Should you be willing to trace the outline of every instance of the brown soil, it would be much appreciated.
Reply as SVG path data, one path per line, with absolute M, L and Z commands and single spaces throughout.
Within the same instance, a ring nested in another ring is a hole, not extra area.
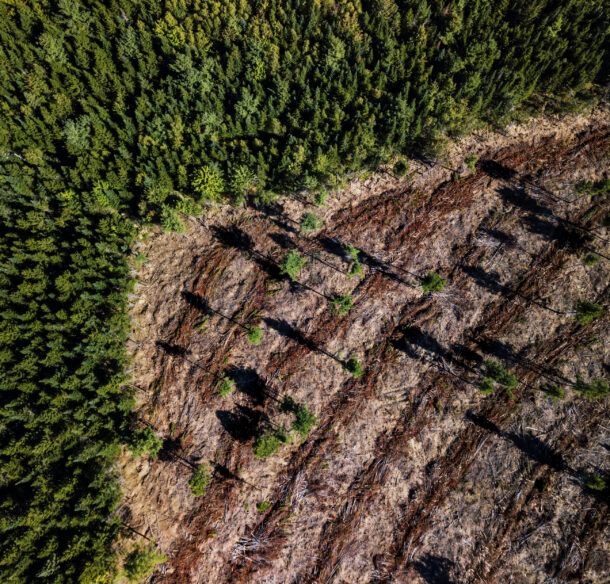
M 609 377 L 610 347 L 608 334 L 610 230 L 601 226 L 609 197 L 576 195 L 575 183 L 609 176 L 610 136 L 607 108 L 576 116 L 538 119 L 491 134 L 471 136 L 452 146 L 441 163 L 412 162 L 410 176 L 399 180 L 386 173 L 352 179 L 346 189 L 331 193 L 327 206 L 317 210 L 301 194 L 272 209 L 212 209 L 201 221 L 190 219 L 186 235 L 154 233 L 140 247 L 149 260 L 139 271 L 139 286 L 132 310 L 134 327 L 131 343 L 140 419 L 166 441 L 158 460 L 122 458 L 125 499 L 118 512 L 126 526 L 125 546 L 144 534 L 170 557 L 152 578 L 153 583 L 286 583 L 605 582 L 610 564 L 607 495 L 585 488 L 586 472 L 608 473 L 607 401 L 586 402 L 572 388 L 578 374 L 589 380 Z M 297 438 L 266 460 L 256 459 L 251 448 L 258 426 L 291 423 L 278 404 L 287 395 L 308 406 L 319 422 L 304 442 Z M 500 389 L 486 396 L 477 389 L 483 359 L 498 359 L 520 379 L 512 397 Z M 310 260 L 295 285 L 282 278 L 276 265 L 292 247 Z M 605 315 L 584 327 L 574 320 L 574 302 L 582 297 L 605 306 Z M 188 485 L 194 465 L 205 463 L 214 471 L 205 497 L 193 497 Z M 313 235 L 302 235 L 297 224 L 306 210 L 322 216 L 325 227 Z M 346 278 L 351 263 L 343 248 L 348 243 L 361 250 L 364 277 Z M 449 280 L 443 292 L 423 293 L 420 281 L 431 269 Z M 328 299 L 350 291 L 355 307 L 341 318 L 332 314 Z M 566 387 L 566 399 L 557 403 L 536 389 L 546 380 Z M 353 378 L 340 363 L 353 354 L 363 362 L 364 376 Z M 223 399 L 216 390 L 224 374 L 235 380 L 238 389 Z M 254 324 L 264 329 L 261 345 L 251 346 L 244 333 Z M 476 172 L 471 176 L 462 161 L 470 152 L 480 156 Z M 586 268 L 580 258 L 589 250 L 603 256 L 599 264 Z M 260 513 L 255 506 L 263 501 L 271 504 Z

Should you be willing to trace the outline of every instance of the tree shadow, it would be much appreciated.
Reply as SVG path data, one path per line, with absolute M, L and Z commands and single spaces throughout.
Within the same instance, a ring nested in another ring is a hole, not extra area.
M 175 437 L 177 438 L 168 437 L 164 439 L 162 446 L 158 454 L 158 459 L 162 461 L 169 461 L 174 459 L 182 449 L 182 445 L 181 436 Z
M 253 409 L 246 406 L 237 405 L 237 411 L 217 410 L 216 415 L 225 431 L 235 440 L 239 442 L 247 442 L 256 435 L 259 424 L 268 417 L 262 411 Z
M 178 345 L 171 344 L 164 341 L 157 340 L 155 343 L 156 346 L 161 348 L 168 354 L 174 356 L 183 356 L 190 354 L 190 350 L 186 347 Z
M 253 368 L 242 368 L 232 367 L 227 370 L 226 374 L 230 379 L 234 381 L 236 390 L 242 393 L 250 398 L 255 406 L 262 406 L 268 397 L 274 399 L 274 396 L 270 395 L 265 383 Z
M 451 574 L 455 566 L 454 562 L 446 558 L 430 554 L 426 554 L 416 561 L 414 565 L 416 572 L 429 584 L 455 584 L 455 581 L 451 579 Z
M 449 351 L 440 345 L 436 339 L 416 326 L 408 326 L 401 329 L 403 337 L 394 343 L 395 348 L 402 350 L 409 356 L 413 358 L 417 358 L 416 353 L 411 349 L 410 345 L 414 345 L 419 347 L 427 352 L 432 353 L 442 358 L 449 359 L 454 359 Z
M 268 236 L 283 249 L 296 249 L 301 253 L 308 256 L 313 260 L 317 261 L 338 272 L 344 275 L 346 274 L 343 270 L 312 253 L 305 250 L 289 236 L 283 233 L 273 233 Z
M 357 248 L 359 252 L 358 257 L 361 263 L 367 266 L 373 272 L 377 271 L 392 280 L 413 288 L 413 283 L 402 278 L 390 270 L 398 270 L 415 278 L 421 280 L 418 275 L 378 259 L 372 255 L 361 249 Z M 351 262 L 351 258 L 347 252 L 344 245 L 337 238 L 333 238 L 326 236 L 318 237 L 318 241 L 322 246 L 324 250 L 346 262 Z
M 515 248 L 518 243 L 516 237 L 511 234 L 504 232 L 500 230 L 489 228 L 480 228 L 480 231 L 489 237 L 490 237 L 509 248 Z
M 322 348 L 313 341 L 309 339 L 298 330 L 293 327 L 284 320 L 274 319 L 265 317 L 263 320 L 269 327 L 275 330 L 281 335 L 294 341 L 310 350 L 318 352 L 331 358 L 341 364 L 344 363 L 334 355 Z
M 506 432 L 502 430 L 494 423 L 483 416 L 470 411 L 466 413 L 466 418 L 481 428 L 496 435 L 501 438 L 509 441 L 529 458 L 537 463 L 546 465 L 558 472 L 566 471 L 572 473 L 571 469 L 566 464 L 561 454 L 544 441 L 530 433 L 517 434 L 512 432 Z
M 223 245 L 244 251 L 251 251 L 254 247 L 253 239 L 244 231 L 235 225 L 223 226 L 212 225 L 210 229 L 214 237 L 222 243 Z
M 505 166 L 498 162 L 490 159 L 482 159 L 477 161 L 477 167 L 491 177 L 496 179 L 507 180 L 511 180 L 517 176 L 517 172 L 509 167 Z

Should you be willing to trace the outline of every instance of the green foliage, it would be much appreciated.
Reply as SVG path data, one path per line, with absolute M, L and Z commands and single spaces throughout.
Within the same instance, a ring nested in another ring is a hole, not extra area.
M 576 319 L 583 327 L 602 315 L 604 311 L 602 306 L 590 301 L 579 300 L 575 307 L 576 315 Z
M 361 377 L 364 373 L 361 362 L 354 356 L 351 356 L 348 360 L 342 363 L 343 369 L 348 372 L 354 377 Z
M 349 272 L 348 271 L 347 277 L 350 278 L 357 275 L 361 275 L 363 272 L 362 266 L 360 262 L 358 256 L 361 251 L 351 245 L 347 245 L 345 248 L 346 251 L 351 258 L 353 262 Z
M 185 227 L 183 223 L 176 213 L 170 209 L 165 208 L 167 209 L 163 209 L 161 216 L 161 224 L 165 232 L 185 233 Z
M 465 164 L 469 169 L 472 175 L 476 172 L 476 164 L 478 161 L 478 157 L 475 155 L 471 154 L 465 157 L 464 162 Z
M 353 308 L 353 303 L 351 295 L 348 293 L 342 296 L 337 295 L 331 302 L 331 309 L 334 315 L 338 316 L 342 316 L 348 312 Z
M 406 175 L 409 171 L 409 164 L 402 160 L 398 160 L 400 161 L 396 162 L 393 168 L 393 174 L 398 177 L 402 177 Z
M 490 379 L 498 383 L 508 389 L 514 389 L 518 384 L 518 380 L 515 375 L 508 372 L 500 363 L 495 360 L 487 360 L 484 365 L 485 371 L 484 373 L 485 377 Z
M 269 431 L 261 433 L 256 437 L 253 446 L 254 455 L 258 458 L 266 458 L 276 453 L 279 448 L 282 444 L 288 444 L 290 441 L 290 436 L 286 429 L 282 426 Z
M 322 207 L 326 204 L 326 200 L 328 196 L 328 192 L 325 190 L 319 190 L 314 196 L 313 204 L 318 207 Z
M 193 176 L 192 185 L 193 190 L 198 194 L 198 201 L 203 201 L 220 202 L 222 194 L 224 190 L 224 183 L 221 172 L 215 167 L 209 166 L 197 170 Z
M 323 220 L 315 214 L 309 212 L 304 214 L 300 223 L 301 231 L 303 233 L 305 233 L 320 230 L 323 226 Z
M 422 287 L 424 292 L 428 292 L 432 291 L 439 292 L 443 290 L 445 286 L 447 280 L 442 278 L 435 272 L 430 272 L 426 277 L 422 279 Z
M 317 419 L 314 415 L 310 413 L 306 405 L 297 403 L 291 396 L 287 396 L 283 401 L 280 410 L 286 412 L 292 412 L 295 416 L 295 420 L 292 424 L 292 430 L 296 432 L 300 435 L 302 440 L 305 440 L 311 430 L 317 423 Z
M 563 388 L 552 383 L 547 382 L 540 385 L 538 389 L 556 401 L 559 399 L 564 399 L 565 395 L 565 392 Z
M 587 266 L 587 267 L 595 265 L 599 263 L 601 258 L 600 257 L 600 256 L 594 253 L 586 253 L 583 257 L 582 259 L 583 265 Z
M 210 469 L 205 465 L 199 465 L 193 473 L 189 482 L 190 489 L 192 494 L 197 497 L 205 495 L 207 485 L 211 479 Z
M 152 547 L 148 550 L 137 547 L 126 558 L 123 569 L 124 574 L 128 581 L 134 584 L 140 582 L 152 574 L 158 564 L 166 562 L 168 557 L 155 551 Z
M 297 281 L 298 274 L 307 264 L 307 260 L 301 257 L 296 250 L 291 250 L 285 257 L 283 262 L 280 265 L 280 274 L 286 274 L 293 281 Z
M 576 184 L 574 189 L 577 194 L 583 194 L 587 193 L 591 195 L 602 195 L 610 192 L 610 179 L 604 179 L 594 182 L 588 182 L 584 181 Z
M 487 395 L 493 393 L 495 388 L 494 384 L 494 380 L 488 377 L 485 377 L 479 382 L 478 387 L 481 392 L 482 393 Z
M 598 474 L 594 473 L 589 473 L 586 478 L 586 487 L 591 490 L 598 491 L 600 492 L 606 490 L 608 486 L 606 482 L 603 477 Z
M 609 391 L 609 387 L 607 383 L 600 379 L 586 383 L 583 378 L 579 374 L 574 389 L 584 397 L 590 400 L 602 399 L 608 396 Z
M 219 390 L 219 394 L 223 397 L 225 397 L 235 390 L 235 382 L 225 375 L 220 382 Z
M 264 501 L 256 504 L 256 508 L 258 512 L 263 512 L 267 510 L 270 507 L 271 503 L 266 501 Z
M 136 430 L 130 439 L 129 445 L 132 452 L 135 456 L 140 456 L 147 453 L 155 459 L 164 442 L 155 435 L 151 428 L 147 427 L 145 428 Z
M 247 337 L 249 341 L 253 346 L 257 346 L 261 343 L 263 332 L 260 327 L 251 327 L 247 333 Z

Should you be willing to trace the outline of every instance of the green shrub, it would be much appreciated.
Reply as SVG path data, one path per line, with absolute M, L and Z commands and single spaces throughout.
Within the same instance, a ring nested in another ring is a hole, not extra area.
M 264 206 L 268 206 L 272 205 L 276 202 L 280 195 L 275 192 L 267 190 L 263 190 L 257 193 L 254 197 L 254 201 L 257 205 Z
M 253 449 L 254 453 L 257 458 L 266 458 L 277 452 L 281 444 L 286 444 L 290 442 L 290 436 L 286 429 L 282 426 L 270 432 L 262 433 L 257 436 L 253 445 Z
M 582 376 L 578 375 L 576 385 L 575 383 L 574 389 L 584 397 L 589 400 L 602 399 L 606 397 L 610 391 L 607 383 L 600 379 L 589 382 L 585 382 Z
M 192 494 L 197 497 L 205 495 L 207 485 L 211 479 L 210 469 L 205 465 L 200 465 L 195 471 L 192 475 L 189 484 Z
M 408 173 L 409 169 L 409 164 L 402 160 L 398 160 L 400 161 L 396 162 L 393 168 L 393 174 L 398 177 L 402 177 L 406 175 Z
M 161 224 L 165 232 L 169 232 L 184 233 L 186 229 L 183 223 L 176 213 L 172 210 L 168 208 L 164 208 L 161 214 Z
M 343 362 L 343 369 L 348 372 L 355 377 L 361 377 L 364 373 L 361 363 L 355 356 L 351 356 L 347 361 Z
M 485 376 L 502 385 L 508 389 L 513 389 L 518 385 L 518 381 L 515 375 L 508 372 L 501 364 L 494 360 L 487 360 L 485 363 Z
M 307 265 L 307 260 L 301 257 L 296 250 L 291 250 L 285 257 L 283 262 L 280 265 L 280 273 L 285 274 L 293 281 L 297 281 L 297 277 L 301 269 Z
M 353 307 L 353 302 L 350 294 L 348 292 L 346 295 L 340 296 L 336 296 L 331 302 L 331 310 L 335 316 L 341 316 L 350 311 Z
M 124 564 L 124 574 L 128 581 L 134 583 L 140 582 L 149 576 L 153 573 L 156 565 L 167 561 L 167 556 L 156 552 L 152 547 L 148 550 L 137 547 L 127 557 Z
M 313 213 L 307 213 L 304 214 L 300 223 L 301 231 L 303 233 L 311 232 L 319 230 L 323 227 L 323 220 L 319 217 Z
M 552 383 L 547 382 L 540 385 L 538 389 L 556 401 L 559 399 L 564 399 L 565 395 L 565 392 L 563 388 Z
M 598 474 L 594 473 L 587 474 L 586 483 L 586 488 L 596 491 L 603 491 L 607 489 L 607 484 L 605 480 Z
M 219 390 L 219 394 L 223 397 L 225 397 L 235 390 L 235 382 L 228 377 L 229 376 L 224 376 L 220 383 Z
M 135 456 L 140 456 L 147 452 L 149 453 L 151 457 L 155 458 L 162 447 L 163 441 L 155 435 L 151 428 L 147 427 L 145 428 L 136 430 L 131 437 L 129 444 L 130 449 Z
M 261 343 L 262 337 L 263 332 L 261 328 L 257 327 L 251 327 L 247 333 L 247 337 L 249 341 L 252 345 L 257 346 Z
M 600 256 L 594 253 L 588 253 L 583 256 L 582 261 L 585 266 L 592 266 L 598 264 L 600 261 Z
M 486 395 L 493 393 L 495 388 L 493 379 L 489 378 L 490 377 L 485 377 L 478 383 L 478 387 L 481 392 Z
M 148 259 L 146 255 L 141 252 L 138 252 L 135 258 L 135 262 L 137 266 L 142 266 L 146 261 L 147 263 Z
M 256 504 L 256 508 L 258 512 L 263 512 L 268 509 L 271 505 L 271 503 L 266 501 L 264 501 Z
M 587 193 L 591 195 L 596 195 L 605 194 L 610 192 L 610 179 L 603 179 L 599 181 L 593 182 L 582 181 L 576 184 L 574 189 L 577 194 L 582 194 Z
M 576 314 L 576 319 L 581 325 L 585 326 L 602 315 L 604 311 L 602 307 L 594 302 L 579 300 L 575 306 Z
M 478 162 L 478 158 L 475 154 L 471 154 L 466 157 L 464 161 L 465 165 L 469 168 L 470 171 L 473 175 L 476 171 L 476 163 Z
M 317 192 L 314 197 L 313 204 L 318 207 L 322 207 L 326 204 L 326 200 L 329 193 L 325 190 L 320 190 L 322 191 Z
M 291 396 L 284 397 L 284 399 L 280 408 L 281 411 L 293 413 L 296 419 L 292 424 L 292 430 L 298 433 L 303 440 L 307 437 L 312 427 L 317 424 L 317 417 L 310 413 L 306 405 L 297 403 Z
M 445 286 L 447 280 L 442 278 L 435 272 L 430 272 L 422 281 L 422 287 L 424 292 L 428 292 L 432 291 L 439 292 L 443 290 Z
M 363 271 L 362 266 L 360 262 L 358 256 L 361 251 L 351 245 L 346 245 L 345 249 L 353 261 L 352 265 L 347 277 L 350 278 L 356 275 L 361 275 Z

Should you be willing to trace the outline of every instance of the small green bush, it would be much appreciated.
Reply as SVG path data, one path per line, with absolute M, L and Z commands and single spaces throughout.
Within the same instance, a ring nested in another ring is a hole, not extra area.
M 305 213 L 300 223 L 301 231 L 303 233 L 311 232 L 319 230 L 323 227 L 323 220 L 319 217 L 313 213 Z
M 485 363 L 485 376 L 502 385 L 508 389 L 514 389 L 518 384 L 518 380 L 515 375 L 508 372 L 501 364 L 494 360 L 487 360 Z
M 329 193 L 325 190 L 320 190 L 322 191 L 317 192 L 314 196 L 313 204 L 318 207 L 323 207 L 326 203 L 326 199 Z
M 153 573 L 156 565 L 167 561 L 167 557 L 157 552 L 151 548 L 147 550 L 137 547 L 127 557 L 124 564 L 124 574 L 128 581 L 134 583 L 142 581 Z
M 136 456 L 140 456 L 147 452 L 149 453 L 151 457 L 156 458 L 163 445 L 163 441 L 155 435 L 151 428 L 148 427 L 136 430 L 133 434 L 129 442 L 129 446 L 132 452 Z
M 599 263 L 601 258 L 600 257 L 600 256 L 594 253 L 588 253 L 584 255 L 582 259 L 583 265 L 587 266 L 587 267 L 595 265 Z
M 263 206 L 269 206 L 276 202 L 280 195 L 272 191 L 267 190 L 263 190 L 256 193 L 254 197 L 254 202 L 258 205 Z
M 596 491 L 603 491 L 607 489 L 607 484 L 605 480 L 598 474 L 594 473 L 587 474 L 586 483 L 586 488 Z
M 481 392 L 486 395 L 493 393 L 494 389 L 495 389 L 493 379 L 489 378 L 490 377 L 485 377 L 478 383 L 478 387 Z
M 584 397 L 590 400 L 603 399 L 609 394 L 609 385 L 600 379 L 589 382 L 585 382 L 582 376 L 578 375 L 576 385 L 575 383 L 574 389 Z
M 575 306 L 576 314 L 576 319 L 581 325 L 585 326 L 603 314 L 603 308 L 594 302 L 579 300 Z
M 280 410 L 284 412 L 289 412 L 294 414 L 296 418 L 292 425 L 292 430 L 298 433 L 303 440 L 307 437 L 313 426 L 317 425 L 317 417 L 310 413 L 306 405 L 297 403 L 291 396 L 285 397 L 281 406 Z
M 172 210 L 168 208 L 164 208 L 161 215 L 161 224 L 165 232 L 169 232 L 184 233 L 186 229 L 182 221 L 177 214 Z
M 253 445 L 253 449 L 254 453 L 257 458 L 266 458 L 277 452 L 281 444 L 286 444 L 290 442 L 290 436 L 286 429 L 282 426 L 270 432 L 264 433 L 257 436 Z
M 303 269 L 307 264 L 307 260 L 301 257 L 296 250 L 291 250 L 285 257 L 283 262 L 280 265 L 280 273 L 285 274 L 293 281 L 297 281 L 297 277 L 301 269 Z
M 422 281 L 422 287 L 424 292 L 428 292 L 432 291 L 439 292 L 443 290 L 445 286 L 447 280 L 442 278 L 438 274 L 434 272 L 430 272 Z
M 267 501 L 263 501 L 256 504 L 256 508 L 258 512 L 263 512 L 268 509 L 271 505 L 271 503 Z
M 261 342 L 263 333 L 261 328 L 257 327 L 251 327 L 247 333 L 247 337 L 251 345 L 258 346 Z
M 478 162 L 478 158 L 475 154 L 470 154 L 465 158 L 464 162 L 471 172 L 473 175 L 476 171 L 476 163 Z
M 565 392 L 563 388 L 552 383 L 547 382 L 540 385 L 538 389 L 556 401 L 559 399 L 564 399 L 565 395 Z
M 200 465 L 195 471 L 191 477 L 189 484 L 192 494 L 197 497 L 205 495 L 206 488 L 211 478 L 210 469 L 205 465 Z
M 408 173 L 409 169 L 409 164 L 402 160 L 398 160 L 400 161 L 396 162 L 393 168 L 393 174 L 398 177 L 402 177 L 406 175 Z
M 353 307 L 353 301 L 350 294 L 348 292 L 346 295 L 340 296 L 336 296 L 331 302 L 331 310 L 335 316 L 341 316 L 350 311 Z
M 361 377 L 364 373 L 361 363 L 355 356 L 351 356 L 347 361 L 343 362 L 343 369 L 348 372 L 355 377 Z
M 610 179 L 604 179 L 594 182 L 589 182 L 583 181 L 575 185 L 575 189 L 574 189 L 577 194 L 582 194 L 587 193 L 591 195 L 595 195 L 604 194 L 610 192 Z
M 220 383 L 219 390 L 219 394 L 223 397 L 225 397 L 235 390 L 235 382 L 228 377 L 229 376 L 224 376 Z
M 346 245 L 345 249 L 353 261 L 351 268 L 347 276 L 349 278 L 363 273 L 363 269 L 358 257 L 360 250 L 351 245 Z

